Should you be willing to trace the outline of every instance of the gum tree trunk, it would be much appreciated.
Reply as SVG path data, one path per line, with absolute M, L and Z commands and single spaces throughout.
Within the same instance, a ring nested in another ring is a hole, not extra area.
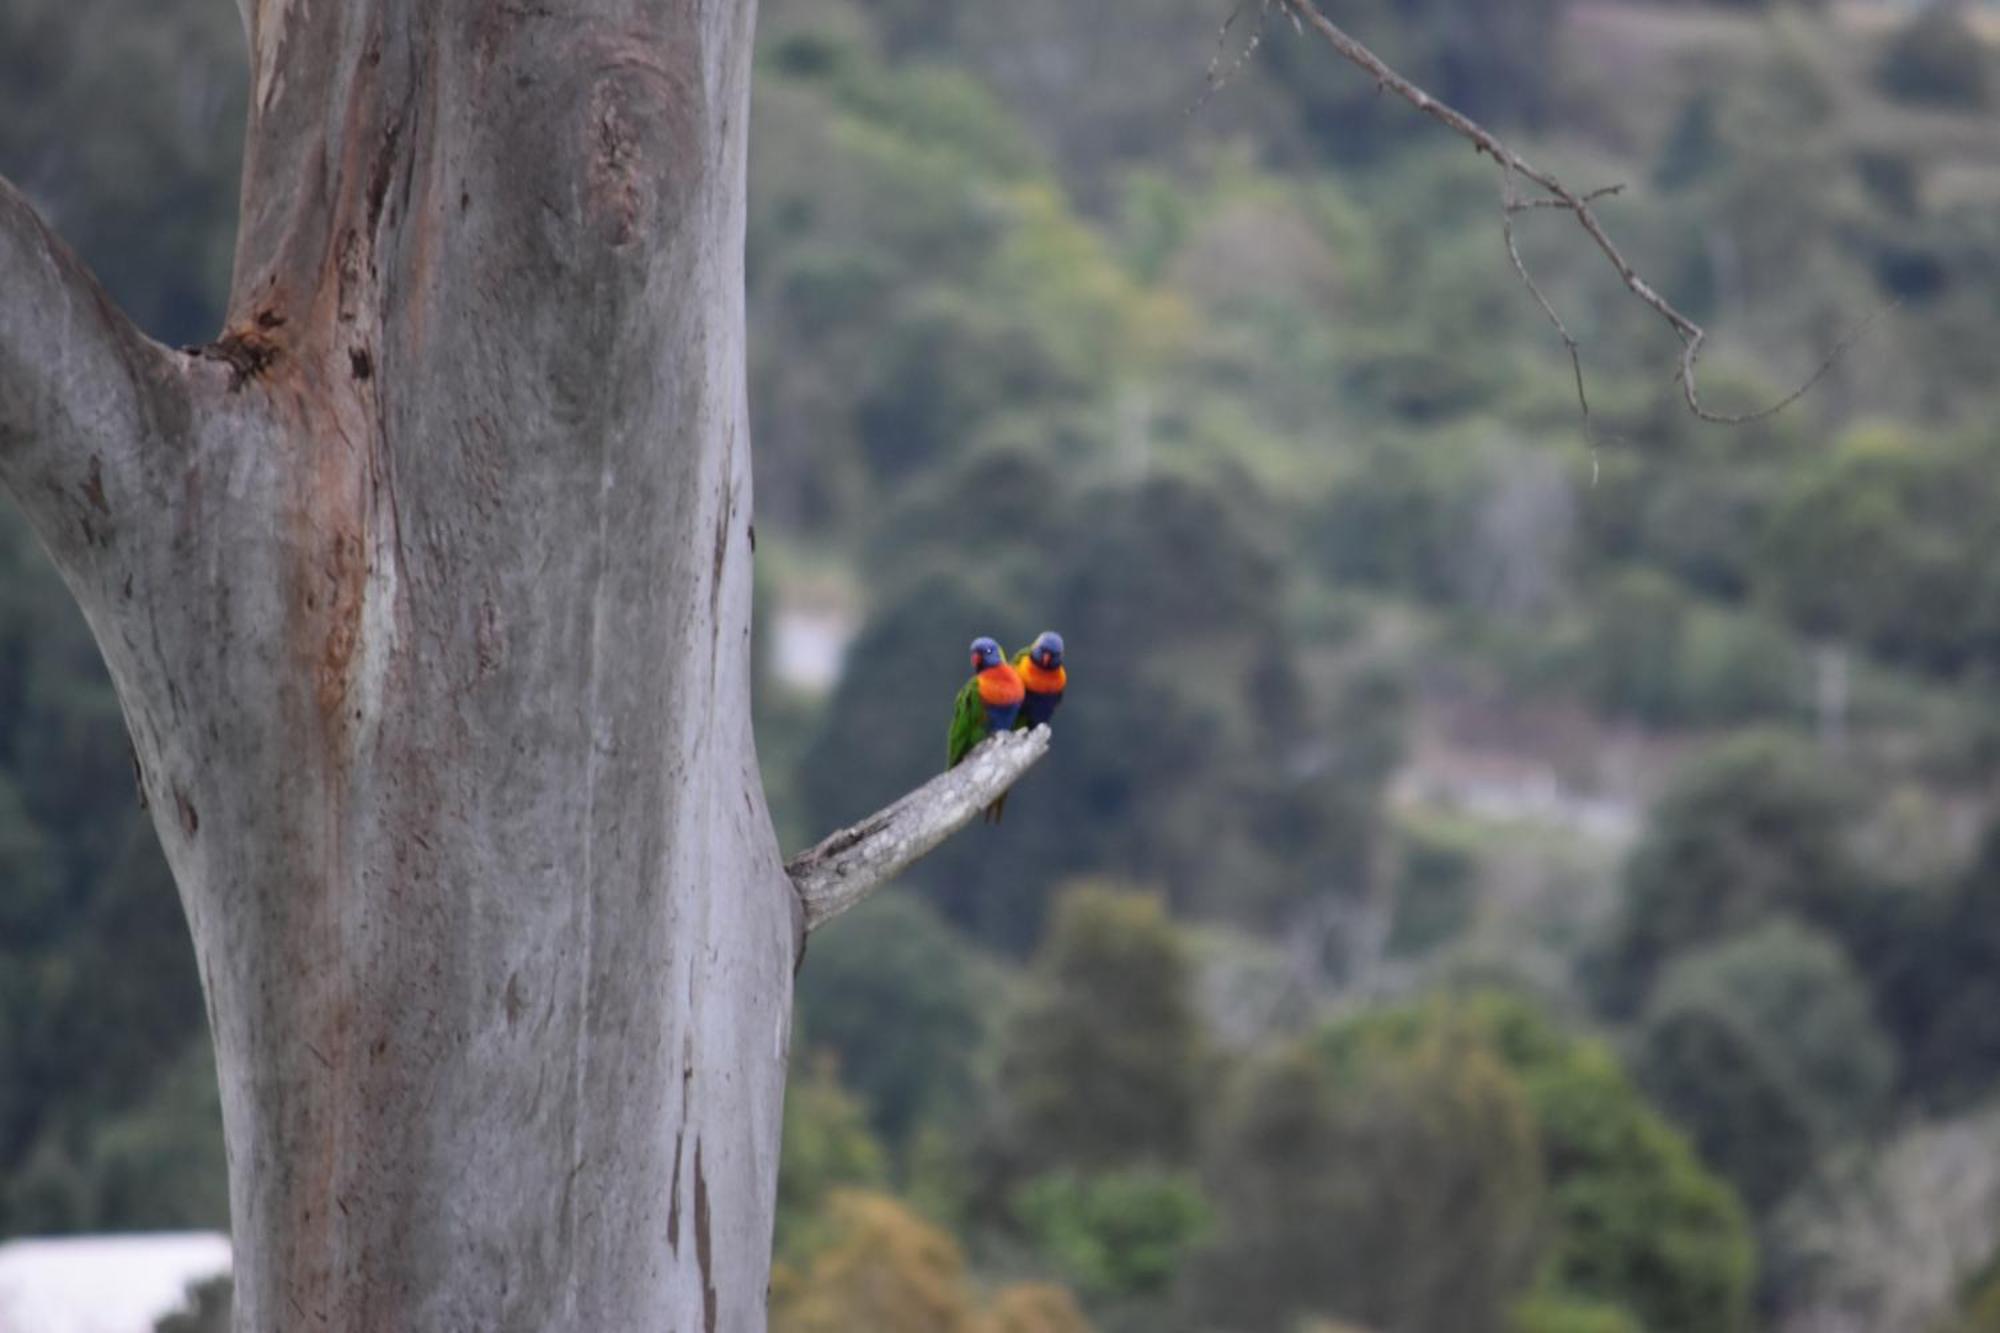
M 239 242 L 226 332 L 210 347 L 171 353 L 136 334 L 12 189 L 0 184 L 0 474 L 56 560 L 105 651 L 199 957 L 224 1093 L 239 1330 L 751 1330 L 762 1329 L 793 968 L 803 921 L 766 815 L 748 719 L 750 495 L 742 316 L 743 167 L 753 0 L 244 0 L 253 78 Z
M 763 1329 L 793 975 L 807 931 L 833 919 L 972 819 L 1049 750 L 1047 730 L 992 740 L 973 759 L 782 866 L 758 775 L 749 705 L 751 503 L 743 322 L 744 155 L 753 0 L 243 0 L 253 76 L 239 239 L 227 326 L 215 343 L 174 353 L 143 338 L 13 188 L 0 180 L 0 474 L 84 610 L 116 683 L 148 802 L 191 925 L 215 1043 L 229 1161 L 237 1330 L 667 1332 Z

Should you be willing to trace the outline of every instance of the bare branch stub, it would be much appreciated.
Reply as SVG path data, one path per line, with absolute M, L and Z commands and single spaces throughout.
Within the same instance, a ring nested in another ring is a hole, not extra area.
M 1755 411 L 1738 414 L 1718 413 L 1701 403 L 1696 380 L 1697 363 L 1708 332 L 1667 300 L 1638 273 L 1609 235 L 1590 205 L 1623 192 L 1619 185 L 1578 194 L 1549 172 L 1536 168 L 1474 120 L 1439 100 L 1386 64 L 1381 58 L 1326 17 L 1311 0 L 1275 0 L 1295 22 L 1311 27 L 1341 57 L 1370 75 L 1379 90 L 1388 90 L 1464 138 L 1499 166 L 1503 177 L 1503 231 L 1509 255 L 1516 272 L 1558 332 L 1571 359 L 1587 435 L 1592 430 L 1578 344 L 1528 272 L 1514 241 L 1511 220 L 1516 213 L 1549 208 L 1570 213 L 1617 273 L 1625 288 L 1659 315 L 1680 339 L 1682 350 L 1677 376 L 1687 408 L 1697 417 L 1712 424 L 1739 425 L 1763 420 L 1798 401 L 1830 371 L 1849 347 L 1871 327 L 1882 311 L 1852 329 L 1805 380 L 1777 401 Z M 1522 200 L 1515 196 L 1512 178 L 1518 174 L 1547 192 L 1547 197 Z
M 119 310 L 74 253 L 54 234 L 16 187 L 0 178 L 0 484 L 29 518 L 52 556 L 71 578 L 111 563 L 109 554 L 155 510 L 178 451 L 169 446 L 184 444 L 194 409 L 183 358 L 152 342 Z
M 785 867 L 802 902 L 807 933 L 864 900 L 901 871 L 969 823 L 1047 753 L 1052 736 L 1048 726 L 1004 734 L 986 740 L 966 760 L 859 823 L 839 831 L 791 860 Z

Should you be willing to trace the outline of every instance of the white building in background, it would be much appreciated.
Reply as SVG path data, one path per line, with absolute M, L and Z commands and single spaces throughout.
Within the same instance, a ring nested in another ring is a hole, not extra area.
M 225 1234 L 198 1232 L 87 1236 L 0 1242 L 0 1333 L 151 1333 L 160 1318 L 182 1307 L 189 1286 L 230 1271 L 231 1247 Z
M 771 669 L 778 682 L 807 695 L 824 696 L 839 683 L 847 649 L 855 633 L 854 617 L 842 609 L 781 607 L 771 617 L 772 646 Z

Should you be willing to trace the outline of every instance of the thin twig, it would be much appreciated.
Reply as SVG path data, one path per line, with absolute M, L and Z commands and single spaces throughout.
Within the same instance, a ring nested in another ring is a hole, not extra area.
M 1224 68 L 1223 63 L 1228 35 L 1246 8 L 1253 0 L 1238 0 L 1216 33 L 1216 47 L 1205 72 L 1203 90 L 1188 108 L 1187 115 L 1192 116 L 1200 111 L 1213 96 L 1235 76 L 1254 55 L 1261 44 L 1265 20 L 1275 0 L 1254 0 L 1258 9 L 1257 24 L 1242 51 Z
M 1598 447 L 1582 366 L 1580 344 L 1532 276 L 1516 243 L 1513 224 L 1514 215 L 1521 210 L 1521 204 L 1514 192 L 1512 165 L 1503 161 L 1501 165 L 1503 238 L 1509 257 L 1518 276 L 1558 334 L 1571 361 L 1585 438 L 1591 454 L 1593 487 L 1598 479 Z M 1613 191 L 1623 187 L 1607 187 Z
M 1613 268 L 1626 288 L 1661 317 L 1682 341 L 1682 353 L 1678 379 L 1687 408 L 1700 419 L 1716 424 L 1736 425 L 1763 420 L 1797 401 L 1825 376 L 1849 346 L 1871 327 L 1882 311 L 1860 324 L 1837 344 L 1834 352 L 1800 385 L 1773 404 L 1753 412 L 1733 415 L 1714 411 L 1701 404 L 1696 381 L 1696 368 L 1707 330 L 1668 301 L 1643 278 L 1615 244 L 1590 206 L 1593 201 L 1619 192 L 1616 186 L 1579 196 L 1551 173 L 1538 169 L 1472 119 L 1437 99 L 1390 67 L 1374 53 L 1328 19 L 1311 0 L 1276 0 L 1295 21 L 1303 20 L 1343 58 L 1371 76 L 1379 89 L 1387 89 L 1473 144 L 1475 150 L 1489 156 L 1507 173 L 1523 176 L 1549 193 L 1546 200 L 1513 201 L 1505 206 L 1506 217 L 1529 208 L 1554 208 L 1572 214 Z M 1518 271 L 1562 335 L 1582 380 L 1576 345 L 1545 298 L 1527 276 L 1509 232 L 1509 247 Z M 1511 181 L 1504 187 L 1511 197 Z
M 1562 199 L 1548 198 L 1549 199 L 1515 200 L 1509 206 L 1510 212 L 1522 212 L 1541 209 L 1567 210 L 1570 205 Z M 1583 202 L 1588 203 L 1622 194 L 1628 187 L 1623 183 L 1617 183 L 1588 192 L 1582 196 Z

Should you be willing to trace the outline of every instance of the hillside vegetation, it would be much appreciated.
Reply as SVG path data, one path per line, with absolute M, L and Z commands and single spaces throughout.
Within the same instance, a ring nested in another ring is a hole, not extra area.
M 1725 411 L 1771 402 L 1873 320 L 1804 402 L 1740 430 L 1702 426 L 1678 403 L 1675 341 L 1558 213 L 1523 220 L 1522 253 L 1584 344 L 1595 430 L 1585 433 L 1563 349 L 1506 260 L 1493 167 L 1282 25 L 1195 110 L 1226 6 L 1187 0 L 765 0 L 755 98 L 748 253 L 761 593 L 759 743 L 788 846 L 855 818 L 935 771 L 966 639 L 1063 630 L 1074 676 L 1053 756 L 1015 793 L 1000 829 L 970 831 L 815 942 L 801 975 L 773 1328 L 1581 1333 L 1992 1329 L 2000 1295 L 2000 703 L 2000 68 L 1993 7 L 1346 0 L 1326 8 L 1405 71 L 1580 187 L 1626 183 L 1602 213 L 1652 281 L 1716 333 L 1703 389 Z M 133 785 L 118 711 L 81 625 L 11 514 L 0 546 L 0 1234 L 225 1224 L 217 1111 L 191 951 Z M 211 335 L 225 275 L 241 92 L 236 32 L 212 0 L 17 0 L 0 13 L 0 168 L 31 190 L 149 328 L 180 342 Z M 776 672 L 769 630 L 802 614 L 852 631 L 830 690 Z

